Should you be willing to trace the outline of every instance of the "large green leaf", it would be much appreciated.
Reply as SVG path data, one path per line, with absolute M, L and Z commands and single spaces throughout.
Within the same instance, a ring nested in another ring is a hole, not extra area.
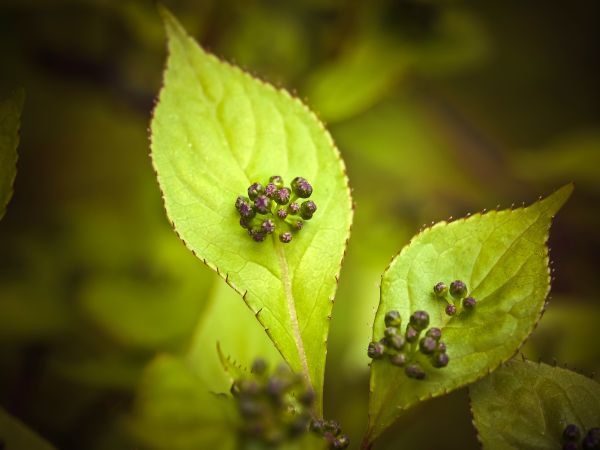
M 541 314 L 550 285 L 546 242 L 552 218 L 570 195 L 573 186 L 568 185 L 546 198 L 526 208 L 490 212 L 449 223 L 441 222 L 417 235 L 392 262 L 382 277 L 381 297 L 373 328 L 373 339 L 378 340 L 383 337 L 385 312 L 398 309 L 405 320 L 416 310 L 427 310 L 431 318 L 431 325 L 442 329 L 443 337 L 451 363 L 443 369 L 434 369 L 420 352 L 416 356 L 426 368 L 427 376 L 425 380 L 409 379 L 402 369 L 395 367 L 386 359 L 373 361 L 371 368 L 371 393 L 369 409 L 370 422 L 367 440 L 372 440 L 397 418 L 401 411 L 422 400 L 441 395 L 480 378 L 513 355 L 532 331 Z M 446 302 L 435 297 L 431 288 L 440 281 L 447 283 L 457 279 L 465 281 L 471 294 L 478 302 L 476 310 L 449 317 L 444 312 Z
M 556 449 L 560 447 L 562 432 L 567 424 L 577 424 L 584 436 L 589 428 L 600 426 L 600 384 L 586 377 L 565 369 L 527 361 L 511 360 L 489 376 L 469 387 L 475 426 L 478 430 L 480 440 L 485 448 L 494 449 L 516 449 L 531 450 Z
M 54 450 L 53 446 L 44 440 L 18 420 L 7 413 L 4 409 L 0 408 L 0 447 L 4 450 Z
M 168 12 L 163 11 L 168 36 L 169 56 L 162 89 L 152 124 L 152 157 L 164 198 L 166 210 L 179 235 L 194 253 L 224 278 L 244 299 L 291 367 L 308 378 L 317 392 L 320 410 L 329 319 L 339 271 L 352 217 L 351 201 L 342 160 L 329 135 L 314 115 L 299 101 L 204 52 Z M 249 239 L 239 225 L 234 203 L 253 181 L 263 181 L 273 174 L 282 175 L 288 182 L 295 176 L 305 176 L 314 186 L 313 197 L 319 208 L 315 217 L 286 248 L 276 240 L 258 244 Z
M 19 139 L 18 132 L 20 124 L 20 116 L 24 100 L 24 92 L 20 89 L 7 99 L 0 101 L 0 220 L 4 215 L 6 206 L 12 195 L 12 187 L 16 173 L 17 149 Z

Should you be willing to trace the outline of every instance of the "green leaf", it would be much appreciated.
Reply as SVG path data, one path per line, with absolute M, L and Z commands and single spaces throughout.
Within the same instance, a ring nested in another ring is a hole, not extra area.
M 0 408 L 0 447 L 4 450 L 54 450 L 53 446 L 44 440 L 18 420 L 7 413 L 4 409 Z
M 321 397 L 329 320 L 339 271 L 352 217 L 351 200 L 342 161 L 329 135 L 318 120 L 302 103 L 285 92 L 259 81 L 203 51 L 168 12 L 162 10 L 168 35 L 169 57 L 162 90 L 152 123 L 152 157 L 162 191 L 168 216 L 187 247 L 224 278 L 244 299 L 291 367 L 309 379 L 318 395 L 317 410 L 321 410 Z M 312 184 L 319 211 L 292 243 L 284 247 L 279 241 L 254 243 L 240 227 L 234 201 L 254 181 L 263 181 L 273 174 L 281 175 L 289 183 L 295 176 L 305 176 Z
M 443 394 L 477 380 L 511 357 L 532 331 L 540 317 L 550 285 L 546 242 L 552 218 L 568 198 L 572 190 L 572 185 L 567 185 L 548 197 L 528 207 L 512 210 L 494 211 L 449 223 L 441 222 L 417 235 L 392 262 L 382 277 L 380 302 L 373 327 L 373 341 L 383 338 L 385 312 L 398 309 L 406 324 L 410 314 L 417 310 L 427 310 L 431 319 L 430 326 L 441 328 L 451 362 L 444 369 L 434 369 L 425 356 L 418 352 L 416 357 L 426 370 L 427 380 L 416 380 L 408 378 L 402 369 L 395 367 L 386 360 L 373 361 L 371 370 L 368 441 L 374 439 L 406 409 L 420 401 Z M 477 299 L 476 309 L 470 313 L 465 311 L 452 317 L 444 313 L 446 302 L 435 297 L 431 288 L 440 281 L 447 283 L 458 279 L 466 282 L 470 294 Z
M 19 90 L 14 93 L 8 99 L 0 101 L 0 219 L 4 216 L 7 204 L 12 196 L 13 190 L 12 186 L 16 175 L 17 149 L 19 138 L 18 132 L 20 124 L 20 117 L 24 99 L 24 90 Z
M 568 370 L 528 361 L 511 360 L 490 375 L 470 387 L 471 404 L 475 425 L 484 448 L 495 449 L 516 449 L 531 450 L 556 449 L 560 447 L 562 432 L 567 424 L 576 424 L 584 435 L 590 427 L 598 427 L 600 423 L 600 385 L 591 379 Z
M 201 381 L 180 358 L 168 355 L 160 355 L 148 366 L 139 387 L 133 415 L 127 422 L 127 426 L 134 436 L 146 447 L 154 449 L 184 450 L 208 448 L 218 450 L 234 450 L 236 441 L 234 430 L 235 422 L 235 412 L 233 402 L 228 398 L 210 392 Z

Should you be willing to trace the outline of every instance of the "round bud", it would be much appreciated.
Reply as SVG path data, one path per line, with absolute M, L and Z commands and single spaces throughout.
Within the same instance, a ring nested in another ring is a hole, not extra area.
M 592 449 L 596 450 L 600 449 L 600 428 L 591 428 L 588 432 L 584 438 L 582 442 L 582 448 L 587 450 L 588 449 Z
M 420 340 L 419 344 L 419 348 L 422 353 L 428 355 L 430 355 L 434 353 L 436 349 L 437 345 L 437 341 L 434 339 L 430 337 L 425 337 Z
M 339 450 L 346 449 L 349 445 L 350 442 L 348 436 L 344 434 L 342 434 L 332 441 L 331 448 L 335 450 Z
M 290 198 L 290 190 L 287 188 L 281 188 L 276 191 L 273 196 L 274 201 L 280 205 L 284 205 L 288 203 Z
M 249 229 L 251 225 L 251 218 L 244 217 L 240 217 L 239 223 L 241 227 L 245 229 Z
M 387 338 L 391 336 L 395 335 L 398 333 L 398 329 L 395 327 L 387 327 L 384 331 L 384 336 Z
M 321 419 L 312 419 L 309 425 L 309 430 L 318 434 L 322 434 L 324 431 L 325 425 L 325 421 Z
M 429 337 L 430 337 L 436 341 L 439 341 L 442 335 L 442 333 L 440 329 L 436 327 L 432 327 L 426 332 L 426 336 Z
M 448 316 L 452 316 L 456 314 L 457 309 L 455 305 L 451 304 L 449 304 L 445 307 L 445 311 Z
M 283 220 L 284 219 L 287 217 L 288 213 L 285 209 L 278 209 L 277 212 L 277 216 L 281 219 Z
M 291 185 L 293 191 L 298 197 L 303 198 L 309 198 L 312 193 L 313 189 L 309 182 L 305 179 L 301 177 L 297 177 L 292 180 Z
M 249 204 L 250 201 L 251 200 L 246 197 L 242 196 L 238 196 L 235 203 L 235 207 L 239 212 L 241 204 L 245 203 Z
M 261 231 L 267 234 L 272 234 L 275 230 L 275 224 L 272 219 L 268 219 L 264 221 L 263 221 L 261 225 Z
M 386 327 L 400 327 L 401 323 L 401 318 L 400 313 L 396 310 L 390 310 L 392 311 L 388 311 L 385 315 L 385 323 Z
M 579 450 L 579 446 L 577 442 L 570 441 L 565 443 L 564 443 L 562 447 L 562 450 Z
M 255 207 L 257 212 L 261 214 L 267 214 L 271 205 L 271 200 L 267 197 L 263 195 L 258 195 L 254 201 Z
M 292 234 L 289 232 L 284 232 L 279 235 L 279 240 L 283 243 L 289 243 L 292 239 Z
M 266 372 L 267 366 L 267 361 L 261 358 L 256 358 L 253 362 L 251 369 L 251 372 L 257 375 L 262 375 Z
M 453 281 L 450 285 L 449 291 L 452 297 L 456 298 L 457 299 L 461 299 L 467 296 L 467 287 L 466 285 L 463 281 L 459 280 L 455 280 L 457 281 Z
M 288 213 L 293 215 L 298 213 L 300 209 L 300 205 L 296 202 L 293 202 L 288 205 Z
M 313 201 L 309 200 L 304 202 L 303 202 L 300 207 L 300 214 L 303 219 L 308 220 L 312 218 L 317 209 L 316 205 Z
M 448 291 L 448 288 L 445 283 L 441 282 L 436 283 L 433 288 L 434 293 L 436 296 L 441 298 L 445 297 Z
M 406 341 L 411 343 L 416 341 L 418 338 L 420 332 L 410 325 L 408 325 L 406 329 L 405 335 Z
M 281 400 L 281 395 L 283 395 L 287 388 L 289 384 L 285 380 L 273 374 L 268 380 L 266 384 L 266 392 L 271 399 Z
M 402 350 L 405 344 L 405 339 L 402 335 L 398 334 L 394 334 L 385 338 L 385 341 L 389 346 L 390 347 L 395 350 Z
M 427 328 L 430 320 L 429 315 L 426 311 L 415 311 L 410 317 L 410 323 L 413 327 L 419 331 L 421 331 Z
M 248 233 L 255 242 L 261 242 L 265 240 L 266 235 L 264 232 L 250 229 L 252 230 L 248 230 Z
M 260 183 L 256 182 L 255 182 L 248 187 L 248 195 L 250 199 L 254 200 L 257 196 L 262 194 L 264 193 L 264 189 L 262 185 Z
M 468 297 L 464 299 L 463 298 L 462 304 L 465 310 L 473 310 L 475 307 L 477 302 L 476 301 L 473 297 Z
M 437 353 L 433 356 L 432 361 L 433 366 L 437 368 L 442 368 L 448 365 L 449 361 L 449 358 L 446 352 L 442 353 Z
M 441 353 L 445 353 L 447 349 L 447 347 L 445 343 L 441 341 L 440 340 L 437 344 L 437 346 L 436 351 Z
M 564 440 L 567 441 L 575 441 L 579 440 L 581 434 L 579 428 L 574 424 L 570 424 L 565 427 L 565 428 L 562 435 Z
M 325 421 L 324 426 L 324 431 L 332 433 L 332 434 L 337 436 L 341 431 L 341 427 L 339 423 L 335 420 L 328 420 L 330 421 Z
M 262 410 L 261 404 L 250 398 L 241 398 L 238 404 L 238 407 L 241 415 L 245 418 L 250 418 L 255 417 L 261 414 Z
M 406 363 L 406 355 L 403 353 L 399 353 L 395 355 L 390 355 L 389 359 L 392 364 L 399 367 L 403 367 Z
M 297 230 L 301 230 L 303 228 L 304 224 L 302 221 L 298 221 L 294 224 L 294 228 Z
M 232 386 L 232 395 L 234 390 L 237 391 L 238 395 L 245 396 L 254 396 L 258 395 L 261 391 L 261 387 L 256 380 L 242 379 L 234 382 Z
M 284 182 L 281 176 L 277 175 L 274 175 L 269 178 L 269 182 L 273 184 L 278 188 L 282 188 L 284 186 Z
M 265 188 L 265 195 L 269 198 L 273 198 L 278 188 L 274 183 L 268 183 L 266 187 Z
M 368 356 L 373 359 L 380 359 L 384 356 L 385 349 L 384 345 L 380 342 L 371 342 L 368 346 Z
M 421 380 L 425 379 L 426 375 L 420 364 L 415 362 L 409 365 L 405 368 L 405 372 L 408 377 L 414 379 Z

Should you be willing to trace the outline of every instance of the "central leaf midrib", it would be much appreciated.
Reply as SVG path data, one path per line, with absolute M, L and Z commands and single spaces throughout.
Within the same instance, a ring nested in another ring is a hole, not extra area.
M 286 299 L 286 304 L 292 327 L 292 332 L 304 376 L 310 385 L 312 386 L 303 340 L 301 334 L 292 287 L 291 279 L 287 262 L 284 252 L 283 246 L 277 242 L 274 237 L 274 245 L 278 258 L 281 274 L 281 280 L 284 288 L 284 292 Z

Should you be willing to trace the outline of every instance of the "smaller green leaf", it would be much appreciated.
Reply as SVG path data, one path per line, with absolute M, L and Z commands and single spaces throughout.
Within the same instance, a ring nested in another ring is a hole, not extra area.
M 17 149 L 19 138 L 18 132 L 20 124 L 20 117 L 24 99 L 24 90 L 19 90 L 14 93 L 8 99 L 0 101 L 0 220 L 4 215 L 7 204 L 12 196 L 13 190 L 12 186 L 16 175 Z
M 584 435 L 589 428 L 600 426 L 600 385 L 595 381 L 566 369 L 527 361 L 511 360 L 490 375 L 469 388 L 474 422 L 484 448 L 495 449 L 515 449 L 538 450 L 560 448 L 562 432 L 567 424 L 576 424 Z
M 392 262 L 382 277 L 380 302 L 373 328 L 373 341 L 379 341 L 384 335 L 384 315 L 391 310 L 398 310 L 403 318 L 403 331 L 410 315 L 417 310 L 426 310 L 431 318 L 430 327 L 440 327 L 450 361 L 447 367 L 436 370 L 426 356 L 417 351 L 413 357 L 425 368 L 426 380 L 410 379 L 402 369 L 391 364 L 387 358 L 373 361 L 371 367 L 371 392 L 369 406 L 370 425 L 366 440 L 371 441 L 396 419 L 402 411 L 423 400 L 444 394 L 477 380 L 514 355 L 532 331 L 540 317 L 550 285 L 547 248 L 546 243 L 552 218 L 572 193 L 572 185 L 567 185 L 548 197 L 528 207 L 513 210 L 493 211 L 450 223 L 441 222 L 417 235 Z M 454 280 L 461 280 L 467 284 L 469 294 L 477 300 L 476 310 L 449 316 L 445 313 L 446 302 L 434 295 L 432 287 L 440 281 L 449 284 Z
M 248 369 L 237 362 L 230 356 L 224 354 L 219 343 L 217 341 L 217 350 L 220 361 L 224 371 L 226 372 L 230 382 L 248 375 L 250 372 Z
M 3 450 L 56 450 L 53 446 L 44 440 L 18 420 L 10 415 L 4 409 L 0 408 L 0 447 Z

